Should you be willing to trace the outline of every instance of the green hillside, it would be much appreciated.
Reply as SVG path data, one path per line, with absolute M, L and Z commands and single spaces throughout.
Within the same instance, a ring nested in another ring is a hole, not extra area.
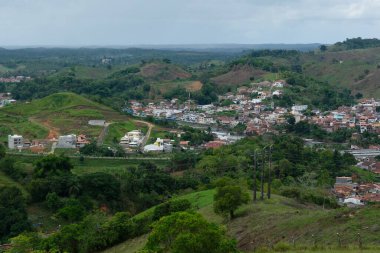
M 320 206 L 303 204 L 291 199 L 275 195 L 271 200 L 259 201 L 254 204 L 250 203 L 241 207 L 237 212 L 237 218 L 231 221 L 226 221 L 213 212 L 213 201 L 214 189 L 197 192 L 175 198 L 176 199 L 187 199 L 191 202 L 193 207 L 209 221 L 225 225 L 229 235 L 237 240 L 239 249 L 245 252 L 254 252 L 254 247 L 265 248 L 275 248 L 282 244 L 300 249 L 305 248 L 325 248 L 321 250 L 312 252 L 358 252 L 354 250 L 330 250 L 338 247 L 338 240 L 337 233 L 340 234 L 342 247 L 357 247 L 357 233 L 361 234 L 363 245 L 368 248 L 372 248 L 380 244 L 377 234 L 379 230 L 378 222 L 380 215 L 376 206 L 370 206 L 359 209 L 324 209 Z M 147 235 L 129 240 L 103 252 L 107 253 L 116 252 L 132 253 L 142 248 L 146 241 Z M 154 207 L 136 216 L 139 217 L 152 214 Z M 309 252 L 301 250 L 291 250 L 288 252 Z M 378 248 L 362 252 L 377 252 Z
M 12 133 L 21 134 L 28 138 L 45 138 L 50 134 L 54 135 L 61 134 L 78 133 L 83 133 L 91 137 L 97 137 L 101 131 L 102 127 L 88 125 L 88 120 L 95 119 L 103 119 L 109 121 L 123 122 L 129 121 L 127 117 L 105 106 L 73 93 L 56 93 L 41 99 L 32 100 L 30 103 L 19 103 L 0 109 L 0 118 L 3 124 L 0 129 L 2 131 L 1 135 L 3 140 L 6 135 Z
M 334 51 L 323 52 L 312 54 L 303 54 L 301 58 L 303 69 L 305 73 L 323 81 L 327 81 L 334 85 L 351 89 L 355 95 L 358 91 L 368 96 L 380 97 L 380 77 L 380 47 L 375 48 L 357 49 L 354 50 Z

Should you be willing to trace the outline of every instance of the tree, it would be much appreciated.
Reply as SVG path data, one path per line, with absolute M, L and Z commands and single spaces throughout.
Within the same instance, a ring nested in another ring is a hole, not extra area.
M 95 172 L 97 173 L 86 174 L 80 178 L 81 185 L 83 188 L 83 193 L 88 195 L 99 201 L 110 201 L 119 199 L 120 193 L 120 182 L 112 175 L 107 173 L 101 172 Z
M 321 51 L 324 52 L 327 50 L 327 46 L 325 45 L 321 45 L 320 48 Z
M 64 207 L 58 210 L 57 214 L 59 217 L 69 221 L 80 221 L 83 217 L 85 213 L 85 210 L 81 204 L 77 199 L 68 199 L 65 204 Z
M 6 154 L 6 147 L 5 149 L 4 145 L 0 144 L 0 159 L 4 158 Z
M 355 94 L 355 98 L 358 99 L 359 99 L 363 98 L 363 94 L 359 92 Z
M 18 188 L 14 187 L 0 187 L 0 243 L 4 241 L 10 237 L 17 235 L 25 230 L 29 229 L 29 224 L 27 216 L 26 207 L 26 202 L 21 192 Z
M 168 216 L 166 216 L 161 219 L 154 225 L 145 248 L 147 252 L 184 253 L 227 253 L 238 252 L 236 248 L 236 243 L 232 240 L 228 239 L 225 234 L 225 230 L 215 224 L 207 222 L 200 214 L 185 212 L 178 212 Z
M 52 193 L 48 193 L 46 196 L 46 205 L 50 210 L 55 211 L 61 207 L 62 207 L 63 204 L 58 195 L 54 192 Z
M 249 199 L 248 193 L 240 186 L 232 183 L 227 180 L 225 184 L 221 184 L 217 187 L 217 191 L 214 197 L 214 211 L 219 214 L 225 215 L 229 214 L 231 219 L 235 218 L 234 217 L 234 213 L 239 206 L 243 204 L 248 203 Z
M 73 167 L 68 157 L 61 156 L 49 155 L 37 161 L 35 167 L 34 172 L 34 176 L 38 178 L 44 178 L 44 177 L 56 175 L 57 176 L 61 176 L 62 174 L 69 173 Z

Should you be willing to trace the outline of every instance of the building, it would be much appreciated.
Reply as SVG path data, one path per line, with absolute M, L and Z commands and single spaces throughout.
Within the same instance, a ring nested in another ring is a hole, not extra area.
M 164 150 L 164 143 L 163 139 L 159 138 L 158 137 L 154 144 L 150 144 L 145 146 L 144 148 L 144 152 L 163 152 Z
M 90 141 L 88 141 L 86 135 L 81 134 L 77 136 L 76 146 L 77 148 L 81 148 L 90 143 Z
M 59 136 L 57 146 L 57 148 L 76 148 L 77 136 L 75 134 L 71 134 L 69 135 Z
M 130 147 L 138 147 L 141 143 L 143 139 L 143 133 L 140 131 L 142 130 L 134 130 L 127 133 L 121 138 L 120 143 L 122 145 L 127 145 Z
M 20 135 L 8 135 L 8 148 L 11 149 L 22 148 L 24 144 L 24 138 Z
M 105 126 L 106 121 L 104 120 L 89 120 L 88 123 L 89 125 L 96 126 Z

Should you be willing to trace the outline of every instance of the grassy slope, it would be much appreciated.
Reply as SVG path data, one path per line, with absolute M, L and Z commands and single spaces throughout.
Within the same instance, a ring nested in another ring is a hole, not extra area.
M 317 78 L 342 87 L 346 87 L 356 92 L 361 92 L 366 95 L 380 97 L 380 82 L 378 77 L 380 76 L 380 70 L 377 66 L 380 62 L 380 48 L 369 48 L 369 49 L 347 50 L 349 51 L 330 52 L 320 53 L 313 55 L 306 54 L 302 56 L 301 60 L 304 64 L 304 71 L 308 74 Z M 358 77 L 363 74 L 365 70 L 369 70 L 369 73 L 364 76 L 363 80 L 358 80 Z
M 237 212 L 237 218 L 226 223 L 222 218 L 214 213 L 212 207 L 214 190 L 209 190 L 205 191 L 192 193 L 176 198 L 188 199 L 191 201 L 194 208 L 211 222 L 225 225 L 230 236 L 237 239 L 239 248 L 244 252 L 254 252 L 252 241 L 257 245 L 264 247 L 272 246 L 279 242 L 292 243 L 294 238 L 297 247 L 306 246 L 311 247 L 314 243 L 318 246 L 330 247 L 333 248 L 337 246 L 337 238 L 336 234 L 338 231 L 341 235 L 343 245 L 355 245 L 357 233 L 360 231 L 365 246 L 378 246 L 380 243 L 377 234 L 379 230 L 379 222 L 380 214 L 377 208 L 373 207 L 368 207 L 356 210 L 348 210 L 343 209 L 335 210 L 325 210 L 320 207 L 312 205 L 302 205 L 293 200 L 279 196 L 275 196 L 270 200 L 263 201 L 253 205 L 250 203 L 240 208 Z M 147 238 L 145 234 L 144 236 L 130 240 L 104 251 L 109 253 L 114 252 L 132 253 L 142 248 Z M 325 253 L 332 252 L 356 252 L 358 251 L 345 249 L 346 250 L 326 250 L 320 251 Z M 153 212 L 153 208 L 141 213 L 137 216 L 147 215 Z M 375 250 L 368 250 L 367 253 L 378 252 Z M 294 252 L 309 252 L 307 251 L 291 251 Z
M 140 68 L 140 72 L 137 74 L 139 75 L 146 79 L 147 81 L 156 82 L 172 81 L 180 79 L 186 79 L 191 77 L 191 74 L 178 65 L 172 64 L 168 64 L 160 62 L 153 62 L 145 65 Z
M 88 120 L 93 119 L 105 119 L 108 121 L 127 122 L 128 118 L 107 107 L 73 93 L 57 93 L 41 99 L 35 100 L 27 104 L 17 104 L 0 109 L 0 118 L 3 124 L 0 130 L 6 135 L 10 133 L 16 133 L 21 134 L 28 138 L 46 138 L 50 128 L 61 134 L 77 133 L 75 134 L 84 133 L 91 137 L 98 136 L 102 128 L 88 125 Z

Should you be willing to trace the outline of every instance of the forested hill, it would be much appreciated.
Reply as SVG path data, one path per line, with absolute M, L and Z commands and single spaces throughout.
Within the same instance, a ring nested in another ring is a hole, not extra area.
M 331 50 L 345 50 L 362 49 L 369 48 L 380 47 L 380 40 L 375 38 L 371 39 L 363 39 L 360 37 L 357 38 L 347 39 L 344 41 L 335 43 L 333 47 L 331 47 Z
M 189 91 L 198 103 L 203 104 L 216 101 L 217 95 L 236 91 L 237 87 L 257 82 L 281 79 L 288 81 L 289 86 L 285 89 L 284 96 L 274 103 L 280 106 L 288 106 L 298 103 L 307 104 L 313 107 L 323 109 L 332 109 L 342 105 L 352 105 L 354 97 L 359 98 L 366 96 L 380 97 L 380 47 L 374 47 L 378 40 L 350 39 L 338 45 L 352 45 L 343 50 L 335 50 L 337 44 L 306 52 L 291 50 L 262 50 L 246 51 L 243 55 L 225 52 L 218 52 L 133 49 L 62 49 L 53 49 L 47 53 L 41 49 L 29 49 L 7 50 L 0 62 L 0 73 L 24 73 L 33 72 L 33 81 L 11 85 L 0 85 L 0 92 L 7 91 L 13 93 L 16 99 L 25 100 L 43 97 L 58 92 L 69 91 L 88 96 L 98 101 L 119 109 L 126 101 L 132 99 L 153 101 L 159 99 L 176 97 L 183 100 L 188 98 Z M 16 55 L 23 51 L 27 52 L 24 60 L 19 61 L 9 60 L 10 51 Z M 36 58 L 40 54 L 47 57 Z M 360 43 L 361 49 L 356 49 Z

